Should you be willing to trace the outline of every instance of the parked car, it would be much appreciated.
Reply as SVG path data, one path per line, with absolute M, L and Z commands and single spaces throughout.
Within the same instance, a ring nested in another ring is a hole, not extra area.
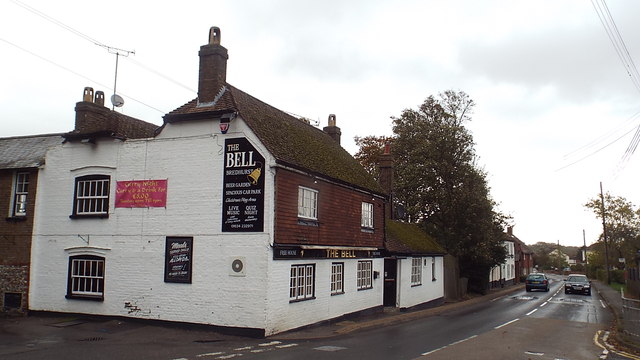
M 587 295 L 591 295 L 591 283 L 589 279 L 585 275 L 577 274 L 570 274 L 566 280 L 565 278 L 565 283 L 564 288 L 565 294 L 574 293 L 582 293 Z
M 549 283 L 550 283 L 549 279 L 545 274 L 541 273 L 533 273 L 528 275 L 525 281 L 525 287 L 527 292 L 537 289 L 543 290 L 547 292 L 549 291 Z

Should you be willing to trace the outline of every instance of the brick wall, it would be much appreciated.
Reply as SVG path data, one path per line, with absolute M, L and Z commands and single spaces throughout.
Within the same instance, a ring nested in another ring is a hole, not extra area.
M 0 301 L 2 305 L 1 310 L 5 309 L 5 293 L 20 293 L 21 301 L 18 311 L 25 311 L 27 307 L 28 281 L 28 272 L 30 259 L 31 243 L 36 193 L 38 170 L 34 169 L 0 170 L 0 255 Z M 29 172 L 29 181 L 27 205 L 27 215 L 23 217 L 11 217 L 11 210 L 15 172 Z
M 278 169 L 276 176 L 276 206 L 275 243 L 282 244 L 297 244 L 320 245 L 382 247 L 384 235 L 384 204 L 383 200 L 348 188 L 283 169 Z M 298 220 L 298 186 L 307 187 L 318 191 L 318 221 L 317 226 L 300 224 Z M 363 231 L 361 227 L 361 210 L 362 202 L 369 202 L 374 204 L 374 232 Z

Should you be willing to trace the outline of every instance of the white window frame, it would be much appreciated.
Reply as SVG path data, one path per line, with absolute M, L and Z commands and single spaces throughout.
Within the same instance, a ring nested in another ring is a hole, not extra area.
M 68 283 L 67 298 L 80 298 L 104 300 L 105 270 L 105 258 L 96 256 L 74 256 L 69 258 Z
M 361 227 L 367 229 L 373 229 L 374 227 L 374 212 L 373 210 L 374 208 L 372 203 L 364 202 L 362 202 L 361 219 Z
M 315 264 L 301 264 L 297 265 L 291 265 L 290 280 L 290 302 L 300 301 L 314 299 L 315 297 Z
M 422 285 L 422 258 L 412 258 L 411 269 L 411 286 L 418 286 Z
M 14 179 L 14 183 L 12 201 L 12 209 L 11 216 L 20 217 L 27 215 L 28 187 L 29 183 L 29 172 L 16 172 Z
M 298 216 L 302 218 L 314 220 L 318 220 L 318 191 L 307 187 L 299 186 L 298 199 Z
M 331 295 L 335 295 L 344 294 L 344 263 L 340 262 L 341 263 L 332 263 L 331 270 Z
M 373 288 L 373 262 L 370 260 L 362 260 L 357 262 L 357 290 L 365 290 Z
M 110 196 L 110 176 L 106 175 L 90 175 L 76 178 L 75 181 L 73 216 L 83 217 L 84 216 L 108 216 Z

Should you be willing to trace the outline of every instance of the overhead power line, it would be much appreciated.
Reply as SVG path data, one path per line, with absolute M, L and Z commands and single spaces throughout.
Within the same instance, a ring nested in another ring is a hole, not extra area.
M 75 71 L 57 63 L 31 51 L 0 37 L 0 41 L 1 41 L 39 59 L 49 63 L 63 70 L 73 74 L 107 89 L 111 89 L 108 85 L 103 84 Z M 136 99 L 125 94 L 122 94 L 133 101 L 159 112 L 162 114 L 166 114 L 166 112 L 139 100 Z
M 636 89 L 640 92 L 640 74 L 633 60 L 607 5 L 605 0 L 592 0 L 592 3 L 609 38 L 625 70 Z M 638 125 L 636 132 L 621 159 L 619 167 L 623 168 L 635 152 L 640 142 L 640 125 Z
M 109 53 L 116 54 L 117 59 L 119 55 L 127 55 L 131 53 L 135 54 L 135 52 L 106 45 L 102 42 L 70 26 L 19 0 L 12 0 L 13 3 L 52 23 L 93 44 L 107 49 Z M 144 69 L 177 85 L 194 93 L 197 93 L 197 91 L 175 80 L 161 72 L 153 69 L 139 62 L 127 57 L 131 61 L 135 64 Z M 161 111 L 156 108 L 148 105 L 138 100 L 131 98 L 132 100 L 156 110 Z M 115 85 L 114 87 L 114 93 L 115 91 Z

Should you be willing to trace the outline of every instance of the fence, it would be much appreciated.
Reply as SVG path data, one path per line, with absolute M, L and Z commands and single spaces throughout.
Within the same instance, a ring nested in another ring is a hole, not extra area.
M 636 339 L 640 339 L 640 300 L 631 299 L 624 297 L 624 291 L 625 290 L 621 289 L 622 309 L 622 320 L 623 324 L 624 332 L 636 338 Z

